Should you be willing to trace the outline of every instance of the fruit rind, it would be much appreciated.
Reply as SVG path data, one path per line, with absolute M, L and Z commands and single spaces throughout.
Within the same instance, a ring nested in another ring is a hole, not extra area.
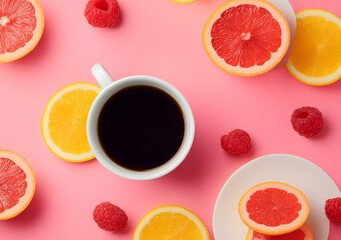
M 48 123 L 48 117 L 52 108 L 51 108 L 57 100 L 66 93 L 70 92 L 81 87 L 82 89 L 87 90 L 91 90 L 95 91 L 99 93 L 102 89 L 97 85 L 92 83 L 86 82 L 76 82 L 63 87 L 54 94 L 49 100 L 45 107 L 41 123 L 41 129 L 44 140 L 46 145 L 53 154 L 62 159 L 69 162 L 82 162 L 89 161 L 95 158 L 95 157 L 92 151 L 86 152 L 82 154 L 78 154 L 66 153 L 60 149 L 60 147 L 55 144 L 49 136 Z
M 293 186 L 289 184 L 281 182 L 264 182 L 256 185 L 252 187 L 244 193 L 240 199 L 238 206 L 238 210 L 240 218 L 244 223 L 248 227 L 257 232 L 267 235 L 278 235 L 287 233 L 292 231 L 302 226 L 306 221 L 309 215 L 310 207 L 307 199 L 305 195 L 300 190 Z M 246 209 L 246 205 L 251 195 L 258 191 L 263 190 L 269 188 L 276 188 L 284 190 L 289 193 L 293 193 L 298 199 L 301 204 L 301 208 L 299 216 L 294 220 L 288 224 L 283 224 L 275 227 L 267 226 L 263 224 L 258 223 L 249 218 L 249 214 Z
M 290 31 L 288 23 L 286 19 L 280 11 L 271 3 L 267 1 L 263 0 L 228 0 L 219 6 L 209 17 L 204 27 L 202 34 L 202 40 L 205 50 L 209 57 L 218 67 L 224 71 L 237 76 L 254 76 L 262 74 L 272 69 L 282 60 L 286 53 L 289 47 L 290 41 Z M 212 46 L 211 41 L 211 37 L 210 32 L 214 23 L 223 12 L 229 8 L 241 5 L 246 4 L 254 5 L 258 7 L 265 7 L 272 15 L 278 17 L 275 19 L 281 19 L 279 22 L 282 33 L 281 38 L 282 42 L 281 46 L 277 49 L 276 53 L 272 53 L 272 55 L 277 54 L 278 56 L 272 58 L 260 66 L 255 65 L 251 67 L 247 68 L 237 67 L 232 67 L 227 64 L 224 60 L 218 56 L 215 50 Z
M 36 11 L 40 13 L 35 15 L 36 19 L 36 24 L 37 24 L 33 32 L 32 31 L 33 35 L 32 38 L 27 42 L 26 42 L 24 47 L 19 47 L 16 51 L 12 52 L 8 52 L 4 54 L 0 54 L 0 63 L 6 63 L 14 61 L 19 59 L 23 57 L 33 51 L 39 43 L 44 31 L 45 21 L 45 19 L 43 9 L 39 1 L 37 0 L 29 0 L 34 6 Z
M 12 208 L 8 209 L 1 213 L 0 214 L 0 220 L 5 220 L 10 219 L 15 217 L 24 211 L 28 206 L 31 202 L 34 196 L 36 188 L 36 180 L 33 169 L 26 159 L 17 153 L 11 150 L 4 149 L 0 149 L 0 157 L 9 159 L 22 169 L 24 170 L 25 174 L 29 174 L 30 175 L 26 177 L 27 187 L 24 196 L 20 198 L 19 202 L 14 206 Z

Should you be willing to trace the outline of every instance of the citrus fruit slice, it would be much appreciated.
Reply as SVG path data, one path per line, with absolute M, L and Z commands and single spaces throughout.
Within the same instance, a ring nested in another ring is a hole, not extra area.
M 43 137 L 47 146 L 54 154 L 62 159 L 72 162 L 83 162 L 95 158 L 89 145 L 86 132 L 86 125 L 88 113 L 93 102 L 96 97 L 101 90 L 99 86 L 91 83 L 81 82 L 77 82 L 66 86 L 58 91 L 51 97 L 46 106 L 43 114 L 41 126 Z
M 198 0 L 170 0 L 173 2 L 181 4 L 193 3 L 194 2 Z
M 40 4 L 37 0 L 0 0 L 1 11 L 0 12 L 0 62 L 8 62 L 16 60 L 26 55 L 34 49 L 40 40 L 43 33 L 44 25 L 44 16 L 42 8 Z
M 273 236 L 261 234 L 256 232 L 251 229 L 249 229 L 247 235 L 246 240 L 312 240 L 314 239 L 312 230 L 307 226 L 309 225 L 304 224 L 303 226 L 289 233 L 280 235 L 275 235 Z
M 279 63 L 284 56 L 289 46 L 290 40 L 290 31 L 288 23 L 286 19 L 276 7 L 266 0 L 228 0 L 217 8 L 208 19 L 204 27 L 202 39 L 204 47 L 208 55 L 215 64 L 223 70 L 234 75 L 245 76 L 252 76 L 261 74 L 267 72 Z
M 4 220 L 12 218 L 16 216 L 26 209 L 29 204 L 34 196 L 36 184 L 35 175 L 32 168 L 29 164 L 23 157 L 16 153 L 12 151 L 6 150 L 0 150 L 0 220 Z
M 287 68 L 292 75 L 297 79 L 302 82 L 309 85 L 328 85 L 340 79 L 341 75 L 341 19 L 330 12 L 318 9 L 306 9 L 296 14 L 297 20 L 297 28 L 291 52 L 287 64 Z
M 241 220 L 251 229 L 259 233 L 267 235 L 278 235 L 288 233 L 297 229 L 305 223 L 308 217 L 310 209 L 308 202 L 304 194 L 296 188 L 288 184 L 279 182 L 264 182 L 253 187 L 244 193 L 239 202 L 238 210 Z
M 154 209 L 145 215 L 139 223 L 135 230 L 133 240 L 147 240 L 164 239 L 181 240 L 185 239 L 198 240 L 209 240 L 210 238 L 209 234 L 206 227 L 200 219 L 194 213 L 187 209 L 179 206 L 168 205 L 170 206 L 162 206 Z

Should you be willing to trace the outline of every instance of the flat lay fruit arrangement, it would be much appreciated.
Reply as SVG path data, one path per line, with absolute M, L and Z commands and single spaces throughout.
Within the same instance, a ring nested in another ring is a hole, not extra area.
M 33 98 L 42 97 L 38 100 L 41 109 L 32 128 L 25 124 L 25 128 L 38 132 L 41 143 L 12 130 L 12 138 L 5 130 L 0 145 L 0 221 L 0 232 L 5 228 L 8 239 L 17 219 L 27 221 L 34 210 L 41 207 L 46 212 L 56 210 L 43 205 L 45 187 L 50 193 L 49 200 L 55 204 L 57 196 L 53 194 L 53 188 L 61 192 L 59 181 L 67 184 L 68 191 L 58 197 L 58 201 L 69 215 L 63 216 L 81 229 L 92 228 L 101 236 L 117 239 L 150 240 L 222 240 L 213 235 L 209 224 L 212 208 L 208 217 L 199 210 L 209 208 L 203 205 L 209 198 L 204 190 L 209 188 L 215 195 L 219 189 L 210 184 L 214 174 L 209 179 L 196 172 L 200 167 L 202 172 L 224 170 L 220 180 L 230 176 L 247 162 L 251 162 L 255 155 L 268 153 L 261 145 L 266 143 L 271 146 L 280 138 L 279 146 L 287 141 L 279 135 L 284 132 L 291 138 L 293 148 L 277 147 L 275 151 L 295 151 L 299 148 L 310 149 L 314 155 L 319 151 L 319 145 L 333 136 L 333 123 L 341 119 L 330 119 L 330 110 L 319 103 L 317 91 L 323 87 L 337 90 L 338 81 L 341 77 L 341 19 L 339 14 L 323 8 L 309 7 L 295 11 L 295 31 L 286 17 L 287 12 L 274 0 L 227 0 L 221 1 L 189 0 L 167 0 L 175 19 L 178 14 L 190 14 L 199 9 L 204 17 L 195 23 L 199 25 L 195 40 L 201 49 L 204 63 L 211 75 L 222 77 L 222 81 L 234 81 L 233 86 L 240 89 L 249 85 L 256 89 L 257 82 L 272 79 L 279 84 L 289 79 L 300 88 L 316 94 L 316 98 L 305 99 L 288 91 L 287 95 L 277 96 L 266 86 L 261 96 L 269 97 L 262 107 L 256 106 L 250 88 L 235 95 L 232 100 L 213 103 L 210 98 L 217 99 L 211 91 L 211 87 L 203 87 L 200 79 L 196 84 L 200 87 L 195 88 L 182 82 L 175 83 L 181 88 L 192 104 L 194 115 L 200 119 L 196 125 L 197 136 L 192 149 L 200 149 L 200 153 L 189 154 L 189 160 L 203 161 L 199 164 L 184 162 L 174 174 L 151 181 L 129 181 L 118 177 L 99 167 L 92 172 L 91 168 L 97 168 L 96 156 L 90 146 L 87 131 L 87 122 L 90 109 L 97 97 L 106 88 L 92 80 L 66 79 L 77 74 L 77 67 L 82 63 L 74 62 L 75 56 L 90 60 L 83 69 L 87 77 L 92 63 L 103 59 L 118 77 L 136 73 L 129 67 L 122 69 L 114 65 L 123 61 L 126 65 L 142 66 L 144 61 L 139 58 L 145 45 L 162 43 L 162 48 L 148 49 L 147 53 L 165 56 L 171 52 L 178 55 L 179 63 L 157 60 L 158 66 L 151 67 L 161 72 L 169 67 L 173 73 L 185 58 L 188 41 L 184 36 L 175 36 L 168 42 L 162 42 L 170 31 L 181 32 L 186 25 L 191 32 L 190 22 L 183 23 L 173 29 L 167 24 L 157 26 L 159 19 L 151 19 L 151 15 L 141 13 L 140 17 L 149 24 L 144 25 L 130 15 L 130 11 L 146 11 L 130 9 L 136 5 L 141 7 L 143 3 L 128 3 L 118 0 L 91 0 L 81 3 L 71 3 L 79 8 L 74 18 L 77 24 L 82 23 L 80 30 L 91 36 L 91 42 L 81 43 L 83 36 L 85 42 L 89 40 L 75 29 L 67 33 L 78 33 L 71 38 L 77 38 L 78 44 L 66 47 L 56 45 L 55 49 L 47 50 L 53 39 L 69 38 L 67 34 L 52 32 L 65 23 L 65 29 L 76 26 L 57 13 L 51 14 L 54 4 L 41 0 L 0 0 L 0 67 L 13 75 L 18 73 L 23 81 L 30 81 L 31 76 L 24 71 L 37 71 L 34 76 L 39 79 L 39 72 L 48 72 L 51 78 L 62 69 L 52 66 L 56 63 L 65 62 L 64 82 L 50 82 L 47 78 L 43 84 L 50 91 L 42 93 L 35 89 L 40 83 L 31 80 L 30 90 L 26 82 L 3 82 L 15 89 L 14 84 L 23 85 Z M 326 220 L 340 233 L 341 213 L 341 194 L 317 199 L 323 206 L 316 204 L 317 200 L 306 194 L 306 189 L 275 178 L 270 180 L 256 183 L 239 196 L 234 211 L 245 228 L 245 234 L 238 239 L 258 240 L 337 240 L 338 236 L 333 239 L 316 239 L 319 219 Z M 22 103 L 21 109 L 31 105 L 13 92 L 0 99 L 3 118 L 7 124 L 18 121 L 31 121 L 30 117 L 16 117 L 21 108 L 14 108 L 6 114 L 7 104 Z M 106 49 L 112 43 L 121 43 L 117 50 L 125 46 L 125 31 L 133 31 L 138 36 L 131 41 L 124 57 Z M 35 159 L 31 157 L 36 144 L 41 144 L 46 156 L 53 159 Z M 177 44 L 182 41 L 184 46 L 181 51 L 167 49 L 167 44 Z M 152 33 L 146 41 L 143 28 L 152 27 L 151 23 L 156 24 Z M 49 55 L 64 52 L 46 67 Z M 216 106 L 224 117 L 205 118 L 215 113 Z M 35 66 L 32 59 L 42 58 L 44 51 L 49 52 Z M 49 173 L 44 169 L 50 164 L 58 166 Z M 25 147 L 16 147 L 17 141 L 25 141 Z M 32 222 L 39 221 L 40 214 L 35 214 Z M 202 92 L 196 92 L 201 86 L 207 96 L 201 96 Z M 236 95 L 243 95 L 244 101 L 237 100 Z M 79 217 L 72 211 L 87 213 Z M 203 128 L 204 124 L 213 124 L 211 128 Z M 70 239 L 58 234 L 54 238 Z M 205 79 L 213 85 L 216 79 Z M 13 139 L 10 144 L 5 144 L 8 137 Z M 326 93 L 323 89 L 320 93 L 324 99 Z M 245 177 L 245 182 L 252 182 L 251 178 Z M 200 181 L 203 187 L 197 186 L 195 181 Z M 67 8 L 65 14 L 76 9 Z M 213 139 L 205 140 L 205 133 Z M 210 154 L 202 154 L 208 147 Z M 53 184 L 45 180 L 53 177 Z M 100 52 L 99 56 L 94 53 L 97 48 Z M 138 138 L 132 134 L 127 139 Z M 268 128 L 272 123 L 275 129 Z M 81 202 L 77 207 L 74 201 Z M 78 180 L 77 174 L 83 175 Z

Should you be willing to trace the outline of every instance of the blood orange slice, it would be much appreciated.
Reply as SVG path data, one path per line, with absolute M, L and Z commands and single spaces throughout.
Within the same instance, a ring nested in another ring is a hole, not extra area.
M 228 0 L 216 9 L 211 15 L 207 21 L 204 28 L 202 37 L 205 50 L 213 62 L 219 67 L 225 71 L 235 75 L 244 76 L 252 76 L 261 74 L 267 72 L 279 63 L 284 56 L 289 46 L 290 40 L 290 29 L 287 21 L 280 11 L 273 5 L 265 0 Z
M 43 32 L 44 26 L 44 16 L 42 8 L 40 4 L 37 0 L 0 0 L 1 9 L 0 10 L 0 62 L 8 62 L 16 60 L 24 56 L 33 50 L 39 42 Z
M 312 240 L 314 239 L 313 234 L 310 228 L 306 224 L 304 225 L 298 229 L 297 229 L 292 232 L 285 234 L 281 235 L 277 235 L 273 236 L 261 234 L 254 231 L 250 229 L 249 230 L 247 235 L 246 240 Z
M 0 150 L 0 220 L 3 220 L 15 217 L 23 211 L 29 204 L 34 196 L 36 183 L 34 173 L 31 167 L 27 161 L 22 157 L 16 153 L 8 150 Z
M 309 204 L 304 194 L 296 188 L 288 184 L 279 182 L 266 182 L 257 185 L 248 190 L 240 199 L 238 209 L 241 220 L 251 229 L 259 233 L 267 235 L 278 235 L 291 232 L 302 226 L 307 220 L 310 210 Z

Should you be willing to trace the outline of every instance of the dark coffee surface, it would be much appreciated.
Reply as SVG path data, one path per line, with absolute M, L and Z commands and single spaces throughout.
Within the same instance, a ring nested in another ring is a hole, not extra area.
M 184 121 L 181 109 L 172 97 L 166 93 L 153 87 L 145 86 L 133 86 L 122 90 L 117 93 L 108 100 L 104 106 L 99 116 L 98 125 L 98 130 L 100 142 L 107 155 L 116 163 L 128 169 L 143 171 L 157 167 L 168 161 L 178 150 L 182 142 L 184 134 Z

